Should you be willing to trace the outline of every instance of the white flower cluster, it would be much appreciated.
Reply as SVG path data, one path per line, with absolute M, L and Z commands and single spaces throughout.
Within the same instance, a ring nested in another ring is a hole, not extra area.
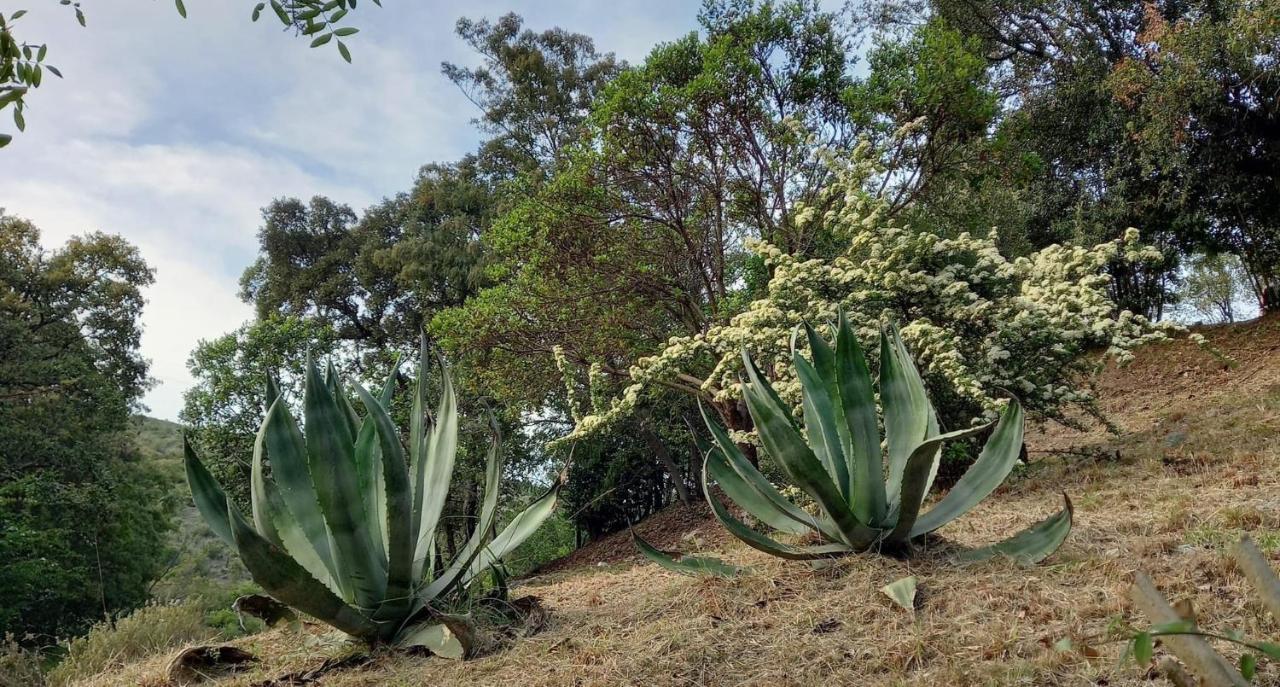
M 1176 325 L 1155 323 L 1125 310 L 1115 315 L 1106 267 L 1115 261 L 1158 260 L 1160 252 L 1140 246 L 1136 230 L 1127 231 L 1124 238 L 1089 248 L 1055 245 L 1011 261 L 999 252 L 994 231 L 986 237 L 964 233 L 951 237 L 883 221 L 881 204 L 862 190 L 872 168 L 866 150 L 859 147 L 848 160 L 825 154 L 839 181 L 826 191 L 833 203 L 823 216 L 824 225 L 836 228 L 849 241 L 847 251 L 831 260 L 802 260 L 762 241 L 748 245 L 773 272 L 765 295 L 725 324 L 693 336 L 672 338 L 658 354 L 638 360 L 629 371 L 633 383 L 620 398 L 581 420 L 572 438 L 598 431 L 633 408 L 643 389 L 683 376 L 703 379 L 701 389 L 711 400 L 726 401 L 740 396 L 741 353 L 745 348 L 772 377 L 781 396 L 799 405 L 800 390 L 789 360 L 795 328 L 803 322 L 819 325 L 832 322 L 842 308 L 871 359 L 877 358 L 880 327 L 895 322 L 928 383 L 937 406 L 992 416 L 1000 406 L 1001 389 L 1013 393 L 1038 416 L 1066 421 L 1069 408 L 1097 411 L 1083 377 L 1099 360 L 1088 352 L 1103 349 L 1122 362 L 1132 359 L 1134 347 L 1184 331 Z M 793 215 L 803 221 L 816 221 L 816 211 L 802 207 Z

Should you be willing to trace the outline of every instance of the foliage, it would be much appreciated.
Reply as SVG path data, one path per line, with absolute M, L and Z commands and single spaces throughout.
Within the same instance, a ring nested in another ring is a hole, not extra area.
M 699 18 L 705 35 L 690 34 L 654 49 L 641 65 L 622 70 L 599 94 L 571 144 L 559 147 L 555 162 L 537 174 L 527 174 L 503 190 L 511 201 L 483 236 L 494 284 L 432 319 L 431 330 L 444 348 L 477 373 L 476 384 L 504 403 L 566 424 L 576 400 L 566 396 L 562 367 L 570 370 L 574 388 L 606 398 L 618 392 L 634 362 L 662 347 L 671 336 L 693 336 L 737 313 L 763 282 L 763 264 L 742 249 L 745 239 L 764 236 L 806 254 L 830 252 L 831 243 L 820 227 L 797 227 L 791 212 L 796 199 L 810 197 L 827 168 L 810 163 L 808 154 L 819 142 L 799 134 L 796 122 L 810 123 L 833 146 L 849 142 L 852 134 L 846 90 L 851 83 L 845 35 L 834 15 L 805 0 L 786 2 L 709 2 Z M 696 480 L 696 468 L 682 468 L 689 441 L 679 428 L 694 417 L 688 399 L 673 394 L 649 399 L 644 416 L 594 445 L 579 445 L 571 488 L 575 519 L 591 533 L 604 533 L 664 505 L 673 487 L 679 499 Z
M 1210 249 L 1227 249 L 1241 258 L 1260 306 L 1265 312 L 1280 307 L 1280 226 L 1275 219 L 1280 213 L 1275 171 L 1280 163 L 1280 104 L 1273 95 L 1280 86 L 1280 63 L 1274 58 L 1280 25 L 1280 4 L 1274 0 L 1234 0 L 1198 12 L 1193 9 L 1159 12 L 1153 6 L 1143 14 L 1142 31 L 1135 50 L 1117 65 L 1108 82 L 1116 100 L 1134 114 L 1134 133 L 1145 169 L 1169 169 L 1173 189 L 1202 208 L 1213 220 L 1206 225 L 1202 245 Z
M 539 176 L 552 169 L 562 160 L 595 99 L 622 66 L 611 53 L 599 54 L 590 37 L 556 28 L 538 32 L 522 28 L 523 20 L 511 12 L 494 22 L 461 18 L 456 25 L 456 34 L 484 59 L 482 66 L 469 68 L 449 61 L 442 64 L 442 71 L 482 113 L 475 123 L 489 137 L 475 157 L 486 175 L 495 179 L 511 179 L 520 174 Z
M 842 308 L 862 342 L 876 337 L 881 321 L 901 322 L 904 339 L 917 351 L 945 427 L 962 427 L 974 414 L 994 414 L 999 387 L 1016 392 L 1031 413 L 1069 423 L 1067 408 L 1095 409 L 1090 391 L 1081 387 L 1081 375 L 1097 363 L 1088 352 L 1101 347 L 1122 360 L 1130 359 L 1134 347 L 1179 331 L 1175 325 L 1155 324 L 1124 310 L 1117 314 L 1107 291 L 1110 280 L 1104 269 L 1117 260 L 1143 260 L 1146 250 L 1136 243 L 1136 234 L 1089 249 L 1055 245 L 1012 262 L 999 253 L 995 236 L 946 238 L 935 233 L 882 220 L 883 203 L 860 191 L 872 163 L 864 146 L 849 160 L 829 159 L 841 176 L 827 191 L 837 199 L 824 220 L 849 241 L 845 252 L 836 258 L 803 260 L 765 242 L 752 245 L 772 271 L 766 294 L 726 324 L 692 336 L 672 338 L 659 354 L 641 359 L 629 372 L 633 383 L 603 411 L 583 418 L 572 437 L 593 435 L 632 411 L 650 389 L 676 381 L 707 401 L 730 407 L 740 396 L 741 350 L 751 350 L 788 402 L 799 404 L 799 385 L 785 365 L 793 330 L 804 321 L 827 322 Z
M 1139 572 L 1132 591 L 1134 602 L 1155 624 L 1126 638 L 1126 657 L 1132 656 L 1141 667 L 1151 663 L 1155 638 L 1163 638 L 1177 656 L 1199 675 L 1204 684 L 1229 685 L 1252 683 L 1256 674 L 1259 654 L 1280 662 L 1280 643 L 1248 640 L 1238 631 L 1218 633 L 1203 630 L 1199 627 L 1190 601 L 1181 601 L 1178 610 L 1172 607 L 1145 573 Z M 1246 535 L 1233 547 L 1232 556 L 1236 565 L 1253 587 L 1261 606 L 1274 617 L 1280 617 L 1280 579 L 1264 555 Z M 1209 639 L 1232 643 L 1246 650 L 1240 659 L 1238 672 L 1204 640 Z
M 303 393 L 305 438 L 273 381 L 268 383 L 267 415 L 254 446 L 251 493 L 253 524 L 244 518 L 187 445 L 186 468 L 197 507 L 218 535 L 235 546 L 255 581 L 274 598 L 372 645 L 391 641 L 403 646 L 426 646 L 436 653 L 461 659 L 471 651 L 470 635 L 462 620 L 439 615 L 450 596 L 462 594 L 477 577 L 529 537 L 552 511 L 559 489 L 559 481 L 495 535 L 500 466 L 496 423 L 486 471 L 485 500 L 473 535 L 447 566 L 438 549 L 437 529 L 448 493 L 458 446 L 458 407 L 449 375 L 445 372 L 437 413 L 427 417 L 427 351 L 423 340 L 406 456 L 388 410 L 398 374 L 393 370 L 377 400 L 359 384 L 354 387 L 367 415 L 358 417 L 344 385 L 332 365 L 324 377 L 309 359 Z
M 909 553 L 914 542 L 963 515 L 999 487 L 1017 462 L 1022 446 L 1024 414 L 1018 399 L 1010 399 L 997 422 L 944 433 L 921 379 L 896 329 L 881 333 L 879 385 L 887 460 L 882 455 L 874 388 L 856 333 L 841 313 L 833 346 L 811 327 L 804 326 L 810 358 L 795 350 L 791 359 L 803 390 L 804 430 L 797 425 L 788 406 L 744 350 L 747 380 L 742 392 L 765 452 L 791 482 L 811 498 L 821 511 L 814 517 L 787 499 L 749 462 L 725 430 L 707 418 L 716 447 L 707 451 L 703 474 L 704 491 L 716 517 L 730 532 L 754 548 L 782 558 L 811 559 L 869 550 Z M 1057 549 L 1070 531 L 1072 513 L 1069 499 L 1063 511 L 998 544 L 962 554 L 964 560 L 980 560 L 1000 554 L 1027 562 L 1038 562 Z M 937 475 L 943 443 L 986 432 L 996 425 L 976 461 L 949 492 L 925 513 L 922 508 Z M 731 514 L 708 487 L 711 479 L 746 513 L 780 532 L 821 537 L 825 544 L 794 546 L 783 544 L 755 531 Z
M 145 600 L 148 586 L 168 555 L 164 546 L 172 505 L 158 472 L 139 459 L 128 435 L 130 413 L 147 384 L 146 363 L 138 353 L 143 287 L 151 283 L 151 272 L 134 248 L 118 237 L 96 234 L 73 238 L 63 248 L 49 252 L 39 246 L 39 232 L 29 223 L 0 213 L 0 632 L 13 633 L 26 641 L 38 641 L 81 630 L 94 618 L 137 606 Z

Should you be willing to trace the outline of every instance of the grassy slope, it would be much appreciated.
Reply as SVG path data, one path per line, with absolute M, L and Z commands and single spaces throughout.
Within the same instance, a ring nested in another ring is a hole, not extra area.
M 1204 332 L 1240 364 L 1231 369 L 1183 342 L 1149 349 L 1128 369 L 1106 371 L 1099 380 L 1105 408 L 1124 432 L 1120 437 L 1047 428 L 1033 433 L 1034 451 L 1106 447 L 1107 458 L 1083 458 L 1055 453 L 1033 453 L 1034 464 L 971 515 L 944 529 L 943 535 L 965 544 L 979 544 L 1007 534 L 1058 507 L 1060 490 L 1070 493 L 1077 503 L 1076 527 L 1067 543 L 1048 563 L 1028 571 L 999 562 L 962 569 L 928 557 L 908 563 L 874 556 L 850 557 L 823 571 L 766 557 L 727 539 L 697 514 L 660 515 L 689 533 L 668 533 L 660 544 L 669 548 L 711 548 L 730 561 L 752 566 L 753 572 L 733 581 L 685 578 L 636 561 L 624 546 L 606 541 L 573 557 L 584 566 L 545 574 L 524 584 L 519 592 L 540 596 L 554 614 L 549 629 L 506 650 L 463 664 L 388 653 L 359 668 L 328 674 L 326 686 L 448 684 L 521 685 L 774 685 L 781 684 L 934 685 L 1153 685 L 1133 663 L 1117 666 L 1121 645 L 1104 641 L 1130 622 L 1141 622 L 1126 600 L 1133 571 L 1147 569 L 1171 596 L 1193 596 L 1205 627 L 1237 628 L 1255 636 L 1280 637 L 1280 625 L 1245 600 L 1246 584 L 1225 559 L 1224 548 L 1246 530 L 1276 559 L 1280 538 L 1280 319 Z M 276 630 L 239 641 L 265 660 L 254 671 L 217 684 L 242 685 L 318 664 L 341 649 L 313 641 L 322 629 L 309 626 L 307 638 Z M 920 578 L 920 607 L 914 619 L 877 592 L 881 586 L 908 573 Z M 168 657 L 157 656 L 90 684 L 133 685 L 159 676 Z M 1089 640 L 1096 656 L 1054 652 L 1049 646 L 1064 636 Z M 1280 666 L 1264 666 L 1260 682 L 1280 685 Z

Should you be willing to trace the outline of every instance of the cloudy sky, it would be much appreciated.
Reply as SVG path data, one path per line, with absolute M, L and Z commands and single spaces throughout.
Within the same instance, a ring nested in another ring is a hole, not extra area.
M 68 9 L 47 0 L 28 0 L 30 13 L 19 23 L 22 39 L 49 44 L 48 62 L 60 68 L 65 79 L 49 79 L 28 97 L 27 130 L 0 152 L 0 208 L 37 223 L 46 247 L 55 247 L 73 235 L 95 230 L 121 234 L 138 247 L 158 274 L 144 316 L 143 354 L 150 359 L 157 384 L 144 400 L 154 416 L 175 419 L 190 378 L 184 362 L 197 341 L 231 331 L 252 314 L 236 296 L 238 275 L 254 256 L 261 208 L 275 197 L 323 194 L 361 209 L 408 186 L 422 163 L 452 160 L 472 149 L 478 139 L 470 123 L 477 112 L 439 72 L 442 60 L 474 65 L 479 60 L 452 32 L 458 16 L 495 18 L 511 10 L 524 16 L 528 28 L 559 26 L 595 37 L 598 48 L 635 62 L 655 44 L 694 29 L 698 0 L 466 0 L 383 0 L 384 9 L 363 2 L 352 18 L 360 33 L 349 40 L 356 63 L 348 66 L 330 46 L 314 50 L 264 17 L 257 25 L 248 20 L 253 0 L 186 0 L 188 19 L 181 19 L 169 0 L 119 0 L 84 3 L 89 27 L 81 29 Z M 14 133 L 7 117 L 0 130 Z

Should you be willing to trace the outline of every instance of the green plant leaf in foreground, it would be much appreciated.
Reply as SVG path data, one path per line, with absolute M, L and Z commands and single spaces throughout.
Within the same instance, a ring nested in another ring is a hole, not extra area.
M 718 558 L 681 556 L 677 559 L 652 546 L 633 531 L 632 535 L 634 544 L 644 556 L 658 565 L 668 570 L 688 575 L 710 575 L 728 578 L 738 575 L 744 569 L 721 562 Z

